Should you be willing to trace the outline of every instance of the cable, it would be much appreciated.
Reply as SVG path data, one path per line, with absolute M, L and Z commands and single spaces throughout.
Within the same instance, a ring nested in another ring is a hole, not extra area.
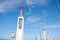
M 56 8 L 57 19 L 58 17 L 58 23 L 60 23 L 60 18 L 59 17 L 58 10 Z M 59 5 L 58 0 L 56 0 L 58 7 L 57 8 L 60 8 Z
M 59 10 L 60 8 L 60 6 L 58 0 L 56 0 L 56 2 L 58 6 Z

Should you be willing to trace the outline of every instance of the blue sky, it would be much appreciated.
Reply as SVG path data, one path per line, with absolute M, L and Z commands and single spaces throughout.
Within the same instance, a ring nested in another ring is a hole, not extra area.
M 44 24 L 43 26 L 44 22 L 44 15 L 46 18 L 46 23 L 47 37 L 51 38 L 49 37 L 53 36 L 54 37 L 60 36 L 60 31 L 59 33 L 60 27 L 59 23 L 60 25 L 60 0 L 56 1 L 57 0 L 0 0 L 0 39 L 7 39 L 11 37 L 11 33 L 14 32 L 16 32 L 17 24 L 17 20 L 20 13 L 20 6 L 23 5 L 24 7 L 23 15 L 24 17 L 24 36 L 25 40 L 33 40 L 34 38 L 34 36 L 35 32 L 39 40 L 40 33 L 43 39 L 43 30 Z

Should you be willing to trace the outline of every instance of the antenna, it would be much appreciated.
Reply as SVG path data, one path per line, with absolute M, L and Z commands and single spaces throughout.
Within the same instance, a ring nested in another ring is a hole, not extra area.
M 23 16 L 23 13 L 22 15 L 23 11 L 23 6 L 21 6 L 20 9 L 20 16 Z
M 46 20 L 44 15 L 44 29 L 46 32 Z
M 43 9 L 44 19 L 44 30 L 46 30 L 46 14 L 44 10 Z

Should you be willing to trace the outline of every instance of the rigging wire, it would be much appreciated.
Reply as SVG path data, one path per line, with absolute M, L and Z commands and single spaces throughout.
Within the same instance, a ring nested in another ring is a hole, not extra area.
M 58 0 L 56 0 L 56 2 L 58 6 L 59 10 L 60 8 L 60 6 Z
M 60 24 L 60 20 L 58 12 L 58 9 L 60 9 L 58 0 L 56 0 L 57 6 L 56 12 L 58 20 L 59 25 Z
M 42 40 L 41 33 L 40 34 L 40 40 Z
M 58 22 L 58 26 L 60 23 L 60 21 L 58 9 L 60 10 L 60 8 L 58 0 L 56 0 L 57 6 L 56 11 Z M 59 32 L 58 35 L 60 34 Z M 59 25 L 59 27 L 60 27 L 60 26 Z
M 29 10 L 30 15 L 32 13 L 31 9 L 32 11 L 32 9 L 31 5 L 32 6 L 31 2 L 33 1 L 26 0 L 27 6 Z M 30 3 L 27 3 L 28 2 Z

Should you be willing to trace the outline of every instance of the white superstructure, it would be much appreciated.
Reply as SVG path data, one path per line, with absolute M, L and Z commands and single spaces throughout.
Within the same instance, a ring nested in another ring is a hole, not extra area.
M 16 36 L 16 40 L 23 40 L 24 38 L 23 39 L 24 35 L 23 37 L 24 33 L 24 18 L 22 14 L 23 12 L 23 6 L 21 6 L 20 9 L 20 14 L 18 18 L 17 27 Z
M 14 32 L 12 32 L 11 38 L 16 38 L 16 37 Z

